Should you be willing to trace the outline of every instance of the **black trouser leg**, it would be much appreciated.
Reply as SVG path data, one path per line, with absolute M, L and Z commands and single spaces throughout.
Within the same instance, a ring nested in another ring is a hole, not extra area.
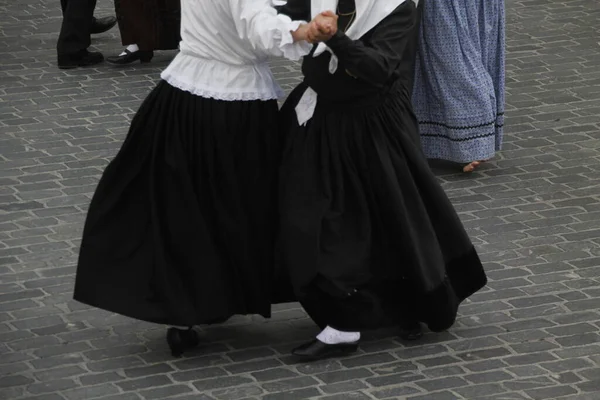
M 61 0 L 61 4 L 63 11 L 63 20 L 57 46 L 57 51 L 59 55 L 64 55 L 73 54 L 86 49 L 91 45 L 91 38 L 90 38 L 93 21 L 93 16 L 96 3 L 96 0 Z

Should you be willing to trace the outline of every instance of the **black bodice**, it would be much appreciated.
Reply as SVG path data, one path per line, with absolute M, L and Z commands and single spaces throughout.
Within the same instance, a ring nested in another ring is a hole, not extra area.
M 329 66 L 331 58 L 331 53 L 326 52 L 317 57 L 313 57 L 314 48 L 310 55 L 304 58 L 302 65 L 302 70 L 304 77 L 304 82 L 319 94 L 319 96 L 322 100 L 334 102 L 340 101 L 344 102 L 355 99 L 368 97 L 379 94 L 387 89 L 388 85 L 374 85 L 370 82 L 356 78 L 345 68 L 342 60 L 338 60 L 338 68 L 334 74 L 329 73 Z M 370 33 L 367 33 L 361 40 L 366 43 L 369 41 Z M 398 78 L 394 76 L 390 79 L 390 84 Z
M 376 26 L 357 40 L 351 39 L 344 33 L 355 21 L 356 0 L 339 0 L 338 9 L 338 33 L 325 44 L 336 53 L 338 60 L 337 70 L 331 75 L 330 70 L 331 52 L 326 52 L 314 58 L 314 50 L 304 58 L 302 67 L 304 82 L 318 93 L 321 100 L 341 103 L 380 95 L 399 84 L 403 86 L 405 91 L 410 91 L 416 50 L 417 27 L 416 8 L 412 1 L 405 2 L 385 18 Z M 310 0 L 288 0 L 287 4 L 278 8 L 280 12 L 296 20 L 311 20 Z

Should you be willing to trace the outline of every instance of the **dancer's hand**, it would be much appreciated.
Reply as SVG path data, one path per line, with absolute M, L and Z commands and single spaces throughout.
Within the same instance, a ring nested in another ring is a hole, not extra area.
M 307 33 L 307 38 L 309 42 L 314 43 L 324 42 L 328 40 L 337 33 L 337 26 L 338 16 L 331 11 L 325 11 L 316 16 L 309 25 L 309 29 Z
M 310 43 L 317 43 L 327 41 L 337 33 L 337 24 L 338 16 L 334 13 L 330 11 L 326 11 L 316 16 L 310 23 L 302 25 L 294 32 L 292 32 L 295 42 L 304 40 Z

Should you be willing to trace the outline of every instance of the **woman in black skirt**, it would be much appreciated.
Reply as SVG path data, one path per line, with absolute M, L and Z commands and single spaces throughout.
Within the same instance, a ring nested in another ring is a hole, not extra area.
M 294 350 L 294 354 L 305 359 L 315 359 L 357 351 L 361 331 L 388 326 L 400 326 L 403 338 L 414 339 L 421 334 L 420 322 L 425 322 L 432 331 L 441 331 L 453 326 L 459 304 L 486 284 L 486 276 L 479 258 L 454 209 L 432 172 L 420 148 L 418 125 L 411 107 L 411 92 L 419 19 L 415 0 L 338 0 L 338 33 L 330 40 L 316 47 L 303 63 L 304 82 L 290 95 L 281 112 L 285 140 L 280 181 L 280 223 L 279 258 L 290 276 L 297 297 L 310 315 L 323 330 L 316 339 Z M 278 11 L 295 19 L 307 18 L 323 9 L 310 9 L 304 0 L 291 0 Z
M 270 55 L 298 59 L 312 49 L 305 39 L 316 41 L 331 37 L 335 30 L 335 17 L 318 16 L 310 25 L 277 14 L 270 0 L 182 0 L 182 51 L 162 74 L 163 79 L 146 99 L 135 116 L 121 150 L 105 170 L 92 200 L 84 230 L 76 279 L 74 298 L 80 302 L 145 321 L 180 326 L 189 326 L 221 322 L 236 314 L 258 314 L 269 318 L 272 302 L 294 299 L 291 292 L 273 293 L 273 245 L 276 210 L 276 176 L 280 148 L 278 144 L 277 99 L 282 93 L 268 66 Z M 175 356 L 198 341 L 195 331 L 171 328 L 166 337 Z M 321 35 L 315 24 L 322 19 L 332 31 Z

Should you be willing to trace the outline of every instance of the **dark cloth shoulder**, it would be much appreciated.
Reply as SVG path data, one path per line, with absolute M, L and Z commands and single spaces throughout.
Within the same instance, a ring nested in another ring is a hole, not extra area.
M 353 40 L 340 31 L 331 39 L 327 43 L 339 59 L 342 66 L 354 76 L 377 86 L 382 86 L 390 82 L 406 62 L 412 65 L 414 61 L 419 22 L 416 7 L 413 1 L 408 0 L 397 8 L 370 31 L 358 40 Z

